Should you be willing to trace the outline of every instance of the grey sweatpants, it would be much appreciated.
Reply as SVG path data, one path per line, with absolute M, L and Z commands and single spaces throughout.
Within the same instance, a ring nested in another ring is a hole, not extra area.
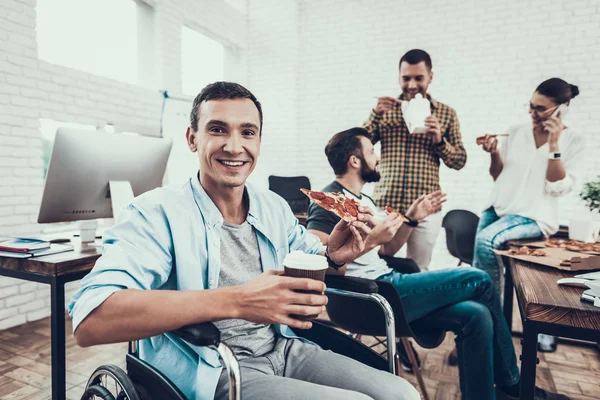
M 273 351 L 261 357 L 249 358 L 240 361 L 243 400 L 316 400 L 320 399 L 345 400 L 413 400 L 420 399 L 420 395 L 412 385 L 403 379 L 388 372 L 376 370 L 354 360 L 303 342 L 299 340 L 279 337 Z M 218 383 L 215 399 L 222 400 L 228 399 L 228 374 L 223 370 Z

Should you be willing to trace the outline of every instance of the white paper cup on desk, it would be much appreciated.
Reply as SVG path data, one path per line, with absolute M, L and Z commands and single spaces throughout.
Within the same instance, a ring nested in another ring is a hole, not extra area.
M 298 251 L 292 251 L 285 256 L 284 263 L 284 276 L 315 279 L 315 280 L 324 281 L 328 264 L 325 257 L 318 255 L 305 254 L 305 253 Z M 294 318 L 302 320 L 311 320 L 319 316 L 317 315 L 302 316 L 298 315 L 290 315 Z M 319 292 L 298 290 L 296 292 L 316 294 L 322 294 Z
M 98 224 L 97 220 L 87 220 L 85 221 L 78 221 L 78 224 L 80 239 L 82 243 L 86 243 L 95 242 L 96 230 Z

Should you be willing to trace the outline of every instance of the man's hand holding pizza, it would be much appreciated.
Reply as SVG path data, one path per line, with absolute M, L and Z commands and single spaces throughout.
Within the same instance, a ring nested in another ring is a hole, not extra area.
M 369 207 L 358 207 L 358 219 L 355 221 L 347 222 L 342 219 L 338 222 L 329 236 L 328 247 L 328 254 L 331 260 L 338 264 L 346 263 L 354 260 L 364 253 L 366 249 L 366 240 L 375 224 L 373 216 L 373 212 L 370 208 Z

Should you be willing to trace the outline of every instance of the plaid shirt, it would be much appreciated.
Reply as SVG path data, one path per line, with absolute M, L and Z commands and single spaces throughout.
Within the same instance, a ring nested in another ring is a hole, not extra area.
M 382 178 L 376 185 L 373 197 L 376 203 L 380 207 L 390 206 L 404 214 L 410 206 L 420 195 L 429 193 L 440 189 L 439 180 L 440 158 L 448 167 L 459 170 L 465 165 L 467 157 L 461 138 L 459 121 L 454 109 L 435 100 L 427 93 L 431 105 L 431 112 L 438 120 L 443 140 L 438 144 L 433 144 L 429 134 L 410 134 L 402 116 L 401 104 L 397 104 L 390 110 L 379 115 L 373 111 L 363 126 L 370 134 L 373 143 L 381 142 L 381 160 L 379 166 Z

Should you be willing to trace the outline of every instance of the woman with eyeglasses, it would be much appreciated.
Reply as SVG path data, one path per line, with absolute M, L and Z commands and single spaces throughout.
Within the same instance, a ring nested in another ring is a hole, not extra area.
M 529 105 L 530 122 L 508 129 L 508 137 L 502 137 L 500 144 L 497 137 L 486 136 L 483 142 L 483 149 L 490 154 L 491 160 L 489 172 L 495 182 L 488 208 L 482 213 L 477 230 L 473 266 L 489 273 L 500 295 L 502 275 L 493 250 L 499 248 L 509 240 L 534 238 L 552 235 L 558 231 L 558 198 L 573 190 L 581 169 L 585 146 L 583 136 L 563 123 L 563 119 L 572 99 L 580 93 L 578 87 L 558 78 L 551 78 L 541 83 L 532 95 Z M 553 351 L 557 348 L 553 337 L 544 335 L 540 340 L 540 351 Z

